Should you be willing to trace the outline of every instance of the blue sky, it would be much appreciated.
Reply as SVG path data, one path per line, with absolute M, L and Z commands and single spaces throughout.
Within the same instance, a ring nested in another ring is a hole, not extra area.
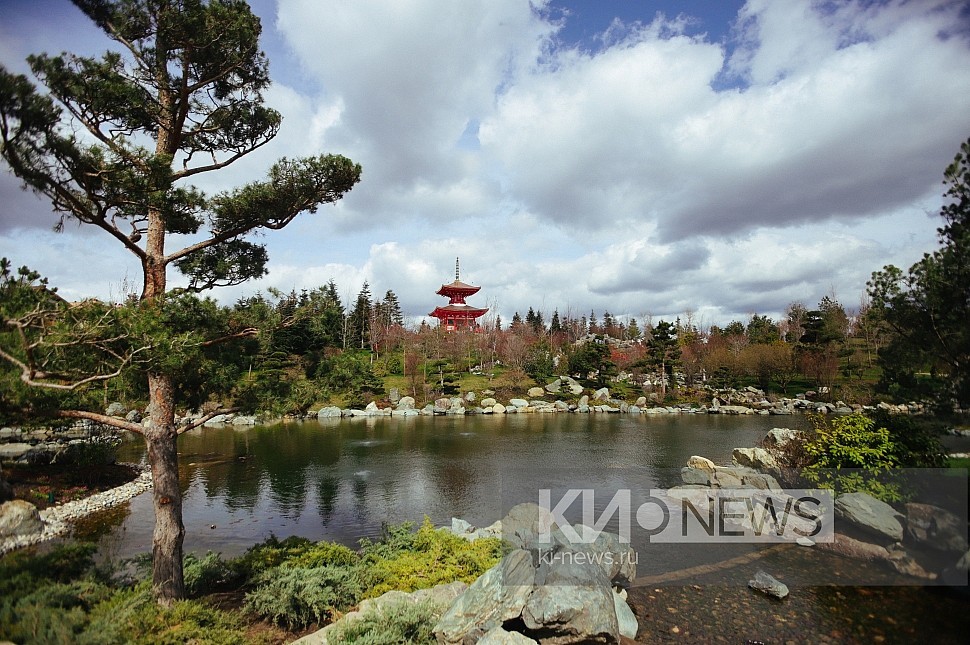
M 462 279 L 483 287 L 473 300 L 510 320 L 514 311 L 611 314 L 653 320 L 690 317 L 702 327 L 760 314 L 778 317 L 792 301 L 812 305 L 832 294 L 851 309 L 858 306 L 871 272 L 890 262 L 907 267 L 936 244 L 942 172 L 970 131 L 970 54 L 965 3 L 946 0 L 813 2 L 809 0 L 689 1 L 573 0 L 407 0 L 255 0 L 274 83 L 265 98 L 285 116 L 278 140 L 215 177 L 198 178 L 200 187 L 213 192 L 259 178 L 275 158 L 337 152 L 363 164 L 363 180 L 345 200 L 263 238 L 270 250 L 270 275 L 253 284 L 212 292 L 226 303 L 257 290 L 313 288 L 334 279 L 349 302 L 366 279 L 375 295 L 392 288 L 414 322 L 439 304 L 435 289 L 453 277 L 454 258 L 461 255 Z M 138 268 L 101 233 L 71 227 L 55 237 L 48 206 L 0 175 L 0 254 L 44 272 L 66 297 L 117 298 L 138 283 Z M 110 45 L 67 0 L 0 0 L 0 63 L 21 72 L 26 54 L 42 51 L 100 52 Z

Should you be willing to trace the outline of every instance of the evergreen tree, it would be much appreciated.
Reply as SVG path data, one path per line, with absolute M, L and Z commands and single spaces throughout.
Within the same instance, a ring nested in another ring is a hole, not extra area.
M 780 336 L 778 326 L 770 319 L 766 316 L 760 316 L 754 313 L 747 326 L 746 333 L 750 343 L 757 344 L 770 344 L 780 340 Z
M 639 340 L 641 336 L 641 332 L 635 318 L 631 317 L 627 329 L 627 338 L 634 341 Z
M 660 320 L 652 330 L 651 336 L 647 342 L 648 351 L 647 364 L 655 368 L 661 375 L 661 396 L 665 398 L 667 390 L 667 382 L 672 380 L 674 367 L 679 359 L 681 352 L 678 342 L 676 325 Z
M 561 332 L 563 329 L 559 316 L 558 309 L 555 309 L 550 324 L 549 330 L 550 334 L 555 334 Z
M 911 266 L 907 272 L 890 265 L 873 274 L 869 287 L 873 307 L 880 311 L 881 317 L 892 332 L 891 342 L 878 353 L 884 369 L 885 385 L 892 388 L 894 378 L 903 380 L 910 386 L 922 385 L 917 378 L 918 372 L 928 371 L 937 377 L 926 383 L 931 389 L 925 392 L 950 408 L 954 403 L 965 408 L 970 404 L 970 270 L 970 138 L 961 145 L 952 163 L 944 171 L 945 203 L 940 212 L 945 224 L 937 230 L 941 246 Z
M 245 3 L 234 0 L 133 1 L 129 0 L 76 0 L 76 4 L 118 47 L 97 59 L 68 54 L 31 56 L 28 60 L 33 73 L 45 87 L 39 93 L 28 79 L 0 68 L 0 153 L 15 174 L 36 193 L 45 196 L 62 217 L 60 229 L 68 218 L 100 230 L 135 257 L 141 266 L 142 290 L 138 300 L 111 314 L 125 329 L 102 330 L 123 334 L 129 346 L 113 372 L 106 368 L 78 381 L 65 382 L 61 368 L 36 362 L 56 358 L 32 345 L 49 337 L 43 329 L 67 320 L 63 309 L 49 311 L 49 317 L 20 350 L 6 349 L 2 358 L 22 372 L 24 385 L 65 393 L 137 369 L 150 395 L 150 426 L 128 423 L 84 409 L 61 409 L 60 416 L 92 419 L 144 435 L 154 480 L 153 593 L 165 605 L 185 595 L 182 556 L 184 532 L 174 416 L 176 404 L 192 402 L 206 382 L 196 372 L 219 344 L 255 333 L 251 329 L 224 329 L 213 304 L 190 296 L 213 287 L 238 284 L 266 274 L 266 247 L 246 239 L 251 233 L 284 228 L 298 215 L 338 200 L 359 181 L 361 167 L 338 155 L 279 161 L 270 168 L 267 179 L 211 197 L 187 182 L 197 175 L 218 171 L 271 141 L 279 130 L 281 115 L 263 104 L 261 92 L 269 86 L 266 57 L 257 49 L 261 25 Z M 187 286 L 178 292 L 169 291 L 166 275 L 171 265 L 187 276 Z M 177 251 L 166 247 L 174 235 L 192 235 L 194 241 Z
M 370 341 L 370 331 L 372 320 L 372 299 L 368 282 L 365 280 L 361 289 L 357 296 L 354 307 L 349 317 L 348 334 L 352 340 L 353 344 L 361 349 L 367 348 Z
M 404 318 L 399 301 L 395 293 L 390 289 L 386 291 L 383 301 L 383 308 L 386 321 L 389 325 L 395 325 L 404 326 Z

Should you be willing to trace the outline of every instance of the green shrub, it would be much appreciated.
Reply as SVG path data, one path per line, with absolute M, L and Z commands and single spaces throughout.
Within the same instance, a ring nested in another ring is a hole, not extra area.
M 242 577 L 238 570 L 225 561 L 217 553 L 209 552 L 201 560 L 193 554 L 186 555 L 183 559 L 183 573 L 186 592 L 188 596 L 195 597 L 240 582 Z
M 84 580 L 71 582 L 41 583 L 32 593 L 19 597 L 5 597 L 0 602 L 0 639 L 21 643 L 75 643 L 87 624 L 87 613 L 94 606 L 110 597 L 112 590 L 103 584 L 93 581 Z
M 829 420 L 821 416 L 812 417 L 816 432 L 815 437 L 805 444 L 805 451 L 814 461 L 803 470 L 804 478 L 824 488 L 831 488 L 838 493 L 853 492 L 865 492 L 887 502 L 901 500 L 900 486 L 892 481 L 889 471 L 897 466 L 897 448 L 886 427 L 877 427 L 873 419 L 858 413 Z
M 470 542 L 446 530 L 435 528 L 427 516 L 421 527 L 414 533 L 410 532 L 410 524 L 385 528 L 385 534 L 381 541 L 376 543 L 364 542 L 362 550 L 365 566 L 367 587 L 363 598 L 377 597 L 390 590 L 398 590 L 408 592 L 458 580 L 470 583 L 498 562 L 502 554 L 502 542 L 496 538 L 486 538 Z
M 257 583 L 257 587 L 246 596 L 246 608 L 256 614 L 291 629 L 303 628 L 315 622 L 319 623 L 333 617 L 335 611 L 343 611 L 356 604 L 361 596 L 360 573 L 355 567 L 337 567 L 336 566 L 304 567 L 283 566 L 265 571 Z
M 32 548 L 11 553 L 0 559 L 0 598 L 21 597 L 28 595 L 39 587 L 48 585 L 52 582 L 68 582 L 81 576 L 92 568 L 96 545 L 89 543 L 61 545 L 46 553 L 36 553 Z
M 267 570 L 280 566 L 286 561 L 300 557 L 314 547 L 314 543 L 308 539 L 295 536 L 280 540 L 273 535 L 262 543 L 250 547 L 242 556 L 232 561 L 232 565 L 247 579 L 254 579 Z
M 368 612 L 359 619 L 343 623 L 335 627 L 328 635 L 329 642 L 340 643 L 353 643 L 357 645 L 432 645 L 437 642 L 432 630 L 440 615 L 438 610 L 432 602 L 415 603 L 405 600 L 384 607 L 380 612 Z
M 139 645 L 174 645 L 188 643 L 202 643 L 214 645 L 228 645 L 245 642 L 246 638 L 245 630 L 238 616 L 206 605 L 198 601 L 178 601 L 168 608 L 162 607 L 155 602 L 150 593 L 150 586 L 146 583 L 134 589 L 115 593 L 110 600 L 95 607 L 90 616 L 90 624 L 76 642 L 91 645 L 113 643 Z

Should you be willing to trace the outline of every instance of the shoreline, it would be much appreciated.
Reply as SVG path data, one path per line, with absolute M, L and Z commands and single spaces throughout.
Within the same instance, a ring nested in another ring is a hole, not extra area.
M 124 463 L 140 471 L 135 479 L 127 483 L 112 489 L 100 492 L 85 498 L 71 501 L 39 511 L 39 515 L 44 525 L 42 532 L 23 535 L 18 535 L 0 539 L 0 556 L 12 551 L 44 542 L 65 535 L 71 530 L 73 521 L 83 518 L 95 513 L 129 501 L 138 495 L 151 489 L 153 484 L 150 468 L 147 464 Z

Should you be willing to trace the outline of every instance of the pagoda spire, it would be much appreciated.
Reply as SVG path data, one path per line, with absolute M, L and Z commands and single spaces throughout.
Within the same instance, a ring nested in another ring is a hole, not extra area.
M 456 282 L 460 281 L 459 260 L 458 256 L 457 258 L 456 256 L 456 269 L 455 278 Z

